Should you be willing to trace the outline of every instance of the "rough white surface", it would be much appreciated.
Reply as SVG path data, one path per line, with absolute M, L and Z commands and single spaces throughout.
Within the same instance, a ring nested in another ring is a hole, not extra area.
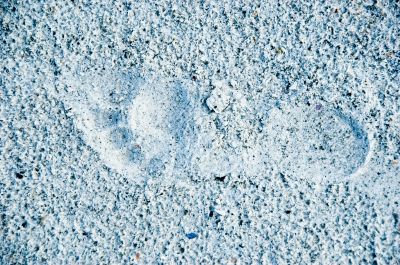
M 399 189 L 400 163 L 400 61 L 399 5 L 393 1 L 289 1 L 108 1 L 1 1 L 0 9 L 0 264 L 398 264 L 400 255 Z
M 338 111 L 327 109 L 318 103 L 315 107 L 299 106 L 283 106 L 278 109 L 272 109 L 269 114 L 269 119 L 266 123 L 266 142 L 264 146 L 268 151 L 270 159 L 281 166 L 281 171 L 286 171 L 285 174 L 308 178 L 316 178 L 316 181 L 321 182 L 332 180 L 340 181 L 362 170 L 362 168 L 368 166 L 369 159 L 370 145 L 372 150 L 372 143 L 370 143 L 367 135 L 359 125 Z

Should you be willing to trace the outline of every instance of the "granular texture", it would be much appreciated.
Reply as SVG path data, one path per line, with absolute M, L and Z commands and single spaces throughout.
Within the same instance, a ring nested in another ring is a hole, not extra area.
M 400 7 L 396 1 L 187 1 L 73 0 L 25 1 L 0 1 L 0 264 L 398 264 L 400 255 L 399 191 L 400 187 L 400 49 Z

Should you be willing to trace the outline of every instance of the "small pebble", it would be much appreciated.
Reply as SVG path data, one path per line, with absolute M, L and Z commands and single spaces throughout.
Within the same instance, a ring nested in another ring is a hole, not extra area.
M 197 234 L 193 232 L 186 234 L 186 237 L 189 239 L 193 239 L 197 237 Z
M 23 179 L 24 175 L 20 173 L 16 173 L 16 178 L 19 179 Z

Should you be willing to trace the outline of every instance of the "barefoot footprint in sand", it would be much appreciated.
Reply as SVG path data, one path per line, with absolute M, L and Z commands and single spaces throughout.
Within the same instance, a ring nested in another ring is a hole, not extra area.
M 191 83 L 172 80 L 162 80 L 153 75 L 142 78 L 133 72 L 105 71 L 101 73 L 90 72 L 66 77 L 67 91 L 63 100 L 72 108 L 78 127 L 83 131 L 85 139 L 90 146 L 95 149 L 106 164 L 119 172 L 134 176 L 148 176 L 155 177 L 170 175 L 174 168 L 181 167 L 190 160 L 190 144 L 194 135 L 192 110 L 194 106 L 193 101 L 195 89 Z

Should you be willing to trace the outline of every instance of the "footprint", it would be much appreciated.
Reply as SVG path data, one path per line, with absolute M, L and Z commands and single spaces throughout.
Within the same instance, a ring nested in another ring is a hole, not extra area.
M 200 109 L 201 104 L 194 102 L 199 98 L 196 86 L 190 81 L 180 81 L 169 79 L 162 79 L 154 75 L 142 77 L 135 73 L 108 70 L 103 72 L 91 72 L 65 77 L 66 88 L 63 99 L 75 115 L 77 126 L 83 131 L 86 142 L 94 149 L 108 166 L 123 174 L 153 178 L 170 177 L 193 167 L 194 161 L 201 175 L 226 174 L 233 172 L 242 172 L 249 175 L 261 173 L 265 164 L 277 168 L 284 173 L 302 179 L 308 179 L 340 181 L 360 173 L 370 159 L 371 142 L 367 134 L 356 121 L 337 110 L 292 103 L 284 103 L 277 105 L 268 111 L 269 115 L 265 122 L 263 132 L 251 146 L 242 146 L 235 137 L 221 136 L 217 128 L 207 126 L 214 123 L 209 114 L 203 113 Z M 230 125 L 244 133 L 251 124 L 238 119 Z M 253 130 L 258 130 L 255 122 Z M 216 112 L 212 115 L 224 115 Z
M 142 78 L 136 73 L 113 71 L 109 70 L 100 73 L 92 72 L 77 75 L 70 75 L 65 78 L 66 90 L 63 97 L 66 103 L 75 115 L 77 126 L 82 130 L 86 141 L 100 156 L 107 165 L 121 173 L 137 176 L 159 177 L 172 175 L 173 170 L 178 170 L 191 161 L 191 144 L 195 138 L 195 131 L 193 120 L 193 100 L 196 94 L 196 87 L 189 81 L 164 80 L 152 75 Z
M 281 171 L 298 178 L 322 180 L 334 180 L 339 181 L 358 173 L 366 163 L 369 158 L 370 142 L 367 134 L 356 121 L 337 110 L 323 109 L 319 104 L 317 108 L 303 105 L 287 105 L 271 110 L 267 124 L 267 132 L 264 145 L 266 149 L 270 160 L 279 167 Z

